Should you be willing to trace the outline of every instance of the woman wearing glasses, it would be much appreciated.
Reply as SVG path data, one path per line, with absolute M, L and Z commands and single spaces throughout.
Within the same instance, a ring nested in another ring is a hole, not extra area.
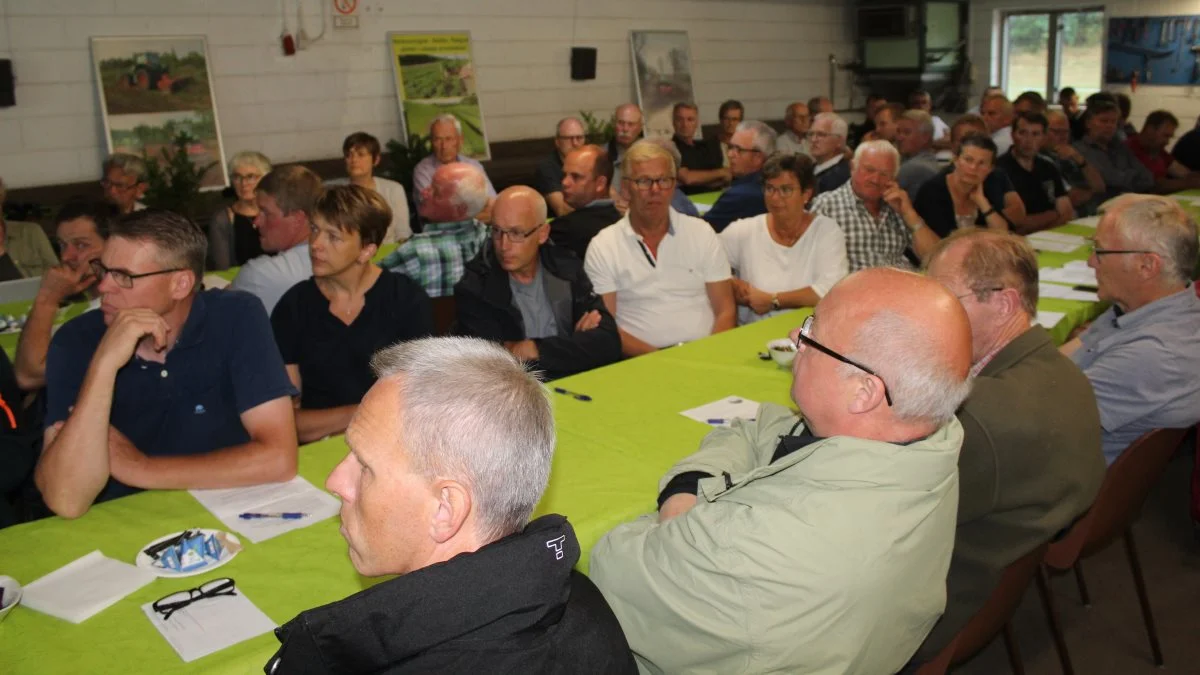
M 235 202 L 218 210 L 210 220 L 208 235 L 209 247 L 209 267 L 218 271 L 241 265 L 253 258 L 264 254 L 254 222 L 259 212 L 255 194 L 256 186 L 265 174 L 270 172 L 271 164 L 267 157 L 255 151 L 244 151 L 236 154 L 231 158 L 228 165 L 230 180 L 236 196 Z
M 764 196 L 768 213 L 732 222 L 720 235 L 735 276 L 733 281 L 740 325 L 750 323 L 776 314 L 784 310 L 815 305 L 829 288 L 849 272 L 844 233 L 833 219 L 807 211 L 807 206 L 813 196 L 815 185 L 813 160 L 805 154 L 777 154 L 768 159 L 762 170 Z
M 987 180 L 995 165 L 997 146 L 991 138 L 981 133 L 971 133 L 964 137 L 955 156 L 951 171 L 938 174 L 931 178 L 920 188 L 913 206 L 931 230 L 944 238 L 957 229 L 983 227 L 1000 231 L 1009 231 L 1009 223 L 1002 211 L 1005 207 L 1006 194 L 991 188 Z

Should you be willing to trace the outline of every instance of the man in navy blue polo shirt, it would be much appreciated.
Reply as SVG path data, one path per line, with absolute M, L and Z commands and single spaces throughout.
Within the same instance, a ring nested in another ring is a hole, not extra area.
M 234 291 L 198 291 L 206 254 L 206 238 L 199 228 L 182 216 L 166 211 L 145 209 L 114 222 L 104 254 L 92 264 L 101 297 L 101 308 L 67 322 L 52 340 L 47 361 L 47 406 L 44 448 L 34 476 L 48 507 L 68 519 L 84 514 L 92 503 L 144 489 L 220 488 L 288 480 L 296 474 L 297 442 L 291 398 L 296 392 L 289 381 L 261 302 L 252 295 Z

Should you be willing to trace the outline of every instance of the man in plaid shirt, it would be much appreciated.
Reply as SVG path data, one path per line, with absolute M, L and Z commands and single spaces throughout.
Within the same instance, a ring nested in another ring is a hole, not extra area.
M 900 162 L 897 149 L 888 141 L 870 141 L 859 144 L 854 155 L 850 180 L 837 189 L 819 195 L 812 203 L 811 211 L 829 217 L 839 224 L 845 235 L 850 272 L 865 268 L 885 266 L 911 269 L 912 265 L 904 253 L 910 246 L 919 258 L 924 259 L 941 238 L 929 228 L 913 207 L 907 194 L 895 181 Z
M 455 285 L 463 275 L 466 263 L 476 256 L 487 237 L 487 227 L 474 217 L 488 204 L 487 178 L 477 167 L 464 163 L 455 162 L 443 165 L 436 170 L 430 187 L 424 191 L 419 210 L 427 223 L 421 233 L 415 235 L 382 260 L 380 265 L 392 271 L 402 273 L 421 284 L 430 297 L 452 296 Z

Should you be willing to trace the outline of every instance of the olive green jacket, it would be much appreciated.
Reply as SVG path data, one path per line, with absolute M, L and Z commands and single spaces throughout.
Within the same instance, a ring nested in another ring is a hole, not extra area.
M 50 267 L 56 266 L 59 262 L 54 250 L 41 226 L 37 223 L 18 221 L 4 221 L 6 232 L 6 243 L 7 251 L 14 263 L 26 278 L 42 276 Z

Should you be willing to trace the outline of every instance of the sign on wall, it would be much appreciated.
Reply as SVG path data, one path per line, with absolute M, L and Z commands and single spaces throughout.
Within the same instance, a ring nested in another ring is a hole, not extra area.
M 1133 17 L 1113 18 L 1109 21 L 1105 79 L 1108 84 L 1165 85 L 1179 86 L 1200 83 L 1200 16 L 1165 16 L 1161 17 Z
M 461 124 L 464 140 L 461 154 L 480 160 L 491 158 L 483 116 L 478 97 L 469 32 L 423 33 L 388 33 L 392 62 L 406 138 L 411 134 L 428 135 L 430 122 L 437 116 L 446 113 L 453 114 Z
M 188 146 L 188 159 L 197 167 L 208 167 L 201 182 L 202 189 L 226 188 L 228 181 L 210 73 L 206 39 L 202 36 L 169 36 L 165 37 L 91 37 L 92 57 L 101 103 L 108 152 L 128 153 L 163 162 L 162 150 L 170 148 L 179 132 L 187 133 L 193 140 Z
M 672 111 L 675 104 L 681 102 L 694 102 L 694 94 L 688 35 L 683 31 L 631 31 L 631 54 L 638 100 L 644 116 L 644 133 L 647 138 L 662 137 L 670 138 L 673 134 Z

